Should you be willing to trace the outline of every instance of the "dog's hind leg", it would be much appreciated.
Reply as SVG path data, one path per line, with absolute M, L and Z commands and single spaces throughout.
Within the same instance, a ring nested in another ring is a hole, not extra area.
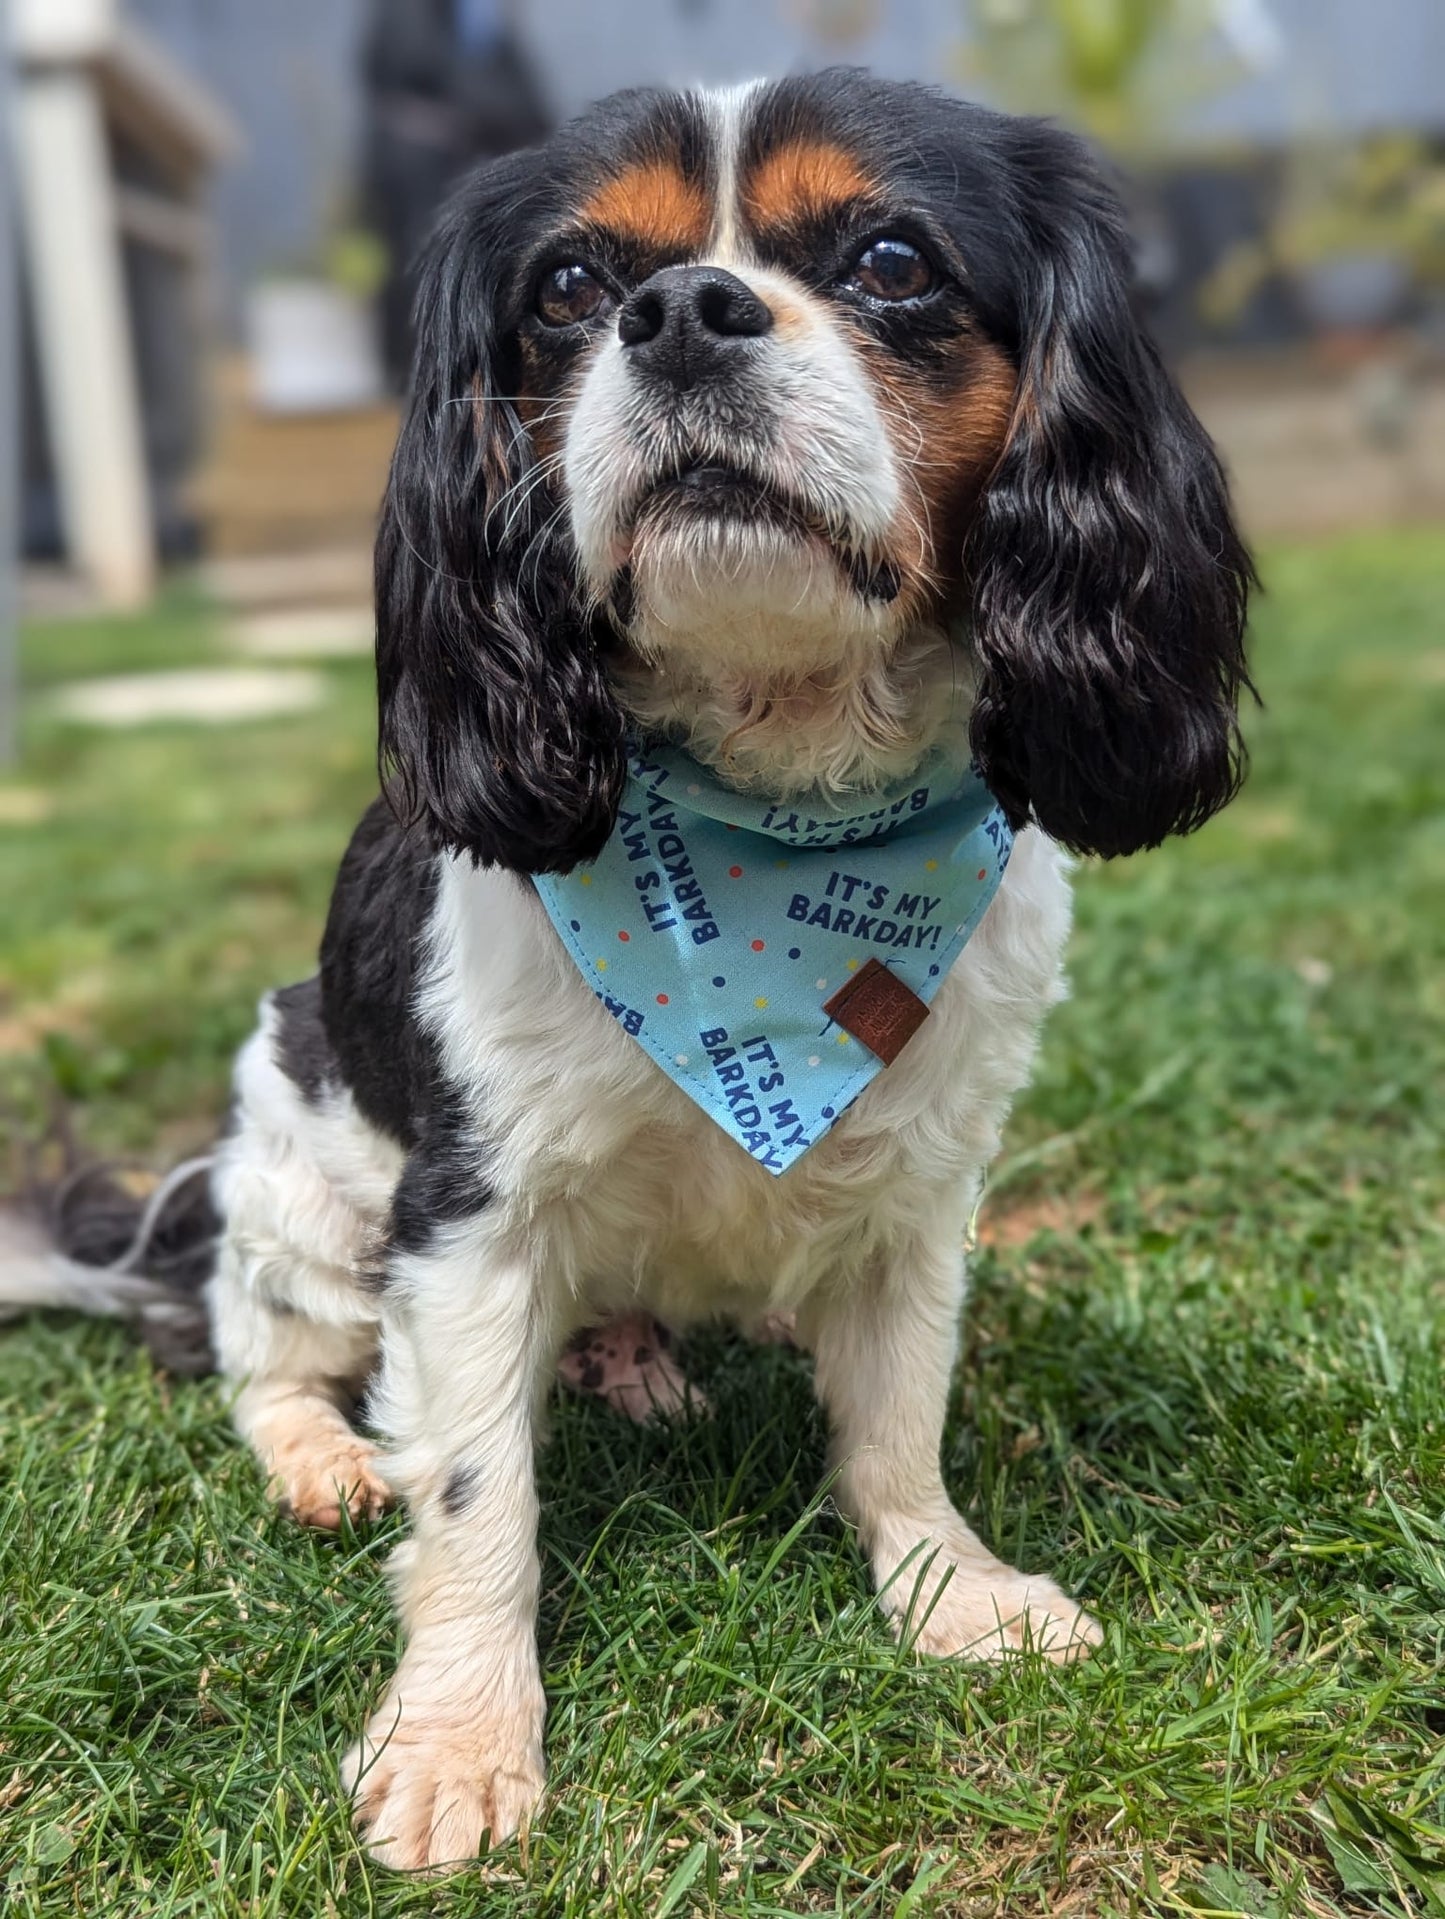
M 367 1264 L 381 1233 L 402 1154 L 359 1116 L 349 1095 L 337 1086 L 302 1086 L 279 1055 L 271 1006 L 266 1005 L 261 1027 L 238 1059 L 234 1124 L 218 1152 L 212 1188 L 223 1225 L 209 1299 L 213 1340 L 220 1370 L 237 1385 L 234 1420 L 267 1472 L 273 1496 L 305 1524 L 335 1529 L 344 1509 L 355 1519 L 375 1516 L 391 1500 L 374 1445 L 354 1429 L 348 1415 L 374 1370 L 379 1338 L 377 1303 L 366 1282 Z
M 267 1472 L 269 1493 L 301 1523 L 325 1529 L 338 1529 L 343 1509 L 355 1520 L 377 1517 L 392 1497 L 377 1463 L 377 1447 L 352 1427 L 347 1411 L 371 1374 L 376 1352 L 374 1327 L 327 1324 L 258 1300 L 244 1277 L 244 1260 L 235 1247 L 226 1247 L 212 1291 L 213 1329 L 225 1372 L 244 1379 L 233 1406 L 234 1423 Z

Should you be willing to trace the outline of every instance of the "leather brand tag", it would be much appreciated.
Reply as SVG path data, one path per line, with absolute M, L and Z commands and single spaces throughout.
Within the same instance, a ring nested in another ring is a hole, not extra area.
M 928 1016 L 929 1007 L 907 984 L 876 959 L 870 958 L 860 971 L 824 1003 L 823 1009 L 835 1022 L 887 1064 L 891 1063 Z

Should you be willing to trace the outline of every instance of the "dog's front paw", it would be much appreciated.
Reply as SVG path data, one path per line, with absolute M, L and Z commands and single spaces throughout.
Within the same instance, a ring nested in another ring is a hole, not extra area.
M 541 1705 L 509 1714 L 476 1702 L 471 1712 L 457 1695 L 456 1673 L 431 1675 L 404 1661 L 392 1689 L 343 1763 L 342 1774 L 370 1852 L 379 1862 L 401 1871 L 458 1867 L 476 1858 L 485 1834 L 494 1848 L 513 1836 L 534 1810 L 545 1784 L 541 1734 Z
M 954 1556 L 944 1545 L 931 1556 L 927 1547 L 888 1580 L 884 1600 L 900 1636 L 922 1653 L 995 1662 L 1023 1652 L 1036 1652 L 1058 1663 L 1082 1657 L 1103 1638 L 1099 1624 L 1054 1582 L 1043 1575 L 1025 1575 L 966 1546 Z

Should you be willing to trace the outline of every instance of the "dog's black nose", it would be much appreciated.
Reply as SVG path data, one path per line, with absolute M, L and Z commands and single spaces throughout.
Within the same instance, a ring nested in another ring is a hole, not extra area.
M 618 319 L 618 335 L 631 360 L 679 387 L 687 387 L 721 370 L 733 359 L 742 343 L 768 332 L 774 323 L 769 307 L 736 275 L 716 265 L 662 269 L 633 291 L 621 308 Z

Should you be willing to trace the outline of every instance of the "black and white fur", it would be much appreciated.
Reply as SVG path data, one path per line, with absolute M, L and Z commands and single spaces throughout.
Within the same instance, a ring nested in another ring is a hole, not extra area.
M 576 1328 L 643 1304 L 669 1324 L 792 1312 L 832 1426 L 839 1504 L 851 1515 L 888 1613 L 913 1616 L 923 1651 L 989 1657 L 1029 1644 L 1062 1658 L 1099 1637 L 1095 1623 L 1046 1576 L 1005 1566 L 964 1523 L 939 1475 L 940 1440 L 965 1291 L 964 1231 L 1060 980 L 1070 910 L 1063 845 L 1112 855 L 1198 825 L 1234 791 L 1247 567 L 1212 450 L 1133 319 L 1119 212 L 1078 145 L 1065 134 L 854 73 L 715 95 L 632 95 L 604 105 L 539 154 L 499 162 L 466 187 L 441 227 L 422 284 L 415 396 L 397 449 L 377 551 L 381 737 L 392 799 L 367 813 L 342 863 L 316 981 L 271 995 L 236 1067 L 234 1119 L 213 1176 L 222 1232 L 210 1303 L 218 1361 L 239 1387 L 236 1420 L 294 1507 L 323 1522 L 403 1496 L 413 1523 L 395 1578 L 407 1649 L 345 1771 L 377 1855 L 410 1868 L 463 1859 L 528 1818 L 544 1786 L 533 1432 L 561 1347 Z M 663 730 L 741 786 L 861 793 L 904 774 L 951 729 L 972 748 L 1020 831 L 1002 887 L 915 1040 L 788 1175 L 774 1178 L 725 1137 L 605 1012 L 556 939 L 527 877 L 595 854 L 613 825 L 629 726 Z M 616 315 L 678 262 L 597 261 L 614 300 L 569 343 L 541 337 L 533 308 L 538 276 L 583 247 L 575 216 L 600 177 L 661 152 L 703 181 L 715 218 L 697 253 L 788 319 L 690 383 L 630 359 Z M 831 216 L 841 257 L 883 226 L 926 248 L 946 283 L 913 313 L 875 311 L 828 267 L 807 206 L 793 240 L 750 234 L 742 184 L 760 153 L 808 139 L 856 156 L 886 207 Z M 945 553 L 926 473 L 951 455 L 923 432 L 966 330 L 1017 375 L 1009 417 L 969 504 L 959 550 Z M 777 513 L 667 501 L 688 462 L 724 467 L 793 503 Z M 351 1426 L 347 1408 L 368 1380 L 385 1456 Z

